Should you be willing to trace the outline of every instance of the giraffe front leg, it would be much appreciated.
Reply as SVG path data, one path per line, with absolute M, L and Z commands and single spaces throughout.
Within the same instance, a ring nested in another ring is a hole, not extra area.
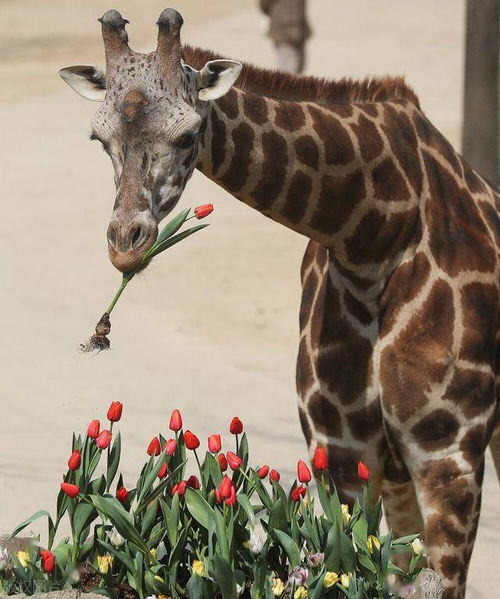
M 441 576 L 444 588 L 443 599 L 460 599 L 464 597 L 468 567 L 476 535 L 480 512 L 482 479 L 484 466 L 484 459 L 477 463 L 475 470 L 465 464 L 461 453 L 424 461 L 413 473 L 417 494 L 424 524 L 424 538 L 432 566 Z

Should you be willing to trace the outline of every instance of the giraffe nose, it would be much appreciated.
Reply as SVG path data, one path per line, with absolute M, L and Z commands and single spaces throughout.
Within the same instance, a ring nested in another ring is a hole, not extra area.
M 109 225 L 107 233 L 109 257 L 113 265 L 122 272 L 128 272 L 135 269 L 139 264 L 144 254 L 153 244 L 157 238 L 158 230 L 156 222 L 152 219 L 139 214 L 133 218 L 125 221 L 119 218 L 113 218 Z

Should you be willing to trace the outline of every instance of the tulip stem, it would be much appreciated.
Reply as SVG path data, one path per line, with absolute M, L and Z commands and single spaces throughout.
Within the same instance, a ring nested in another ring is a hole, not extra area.
M 106 312 L 109 315 L 113 309 L 116 304 L 118 300 L 128 283 L 134 275 L 136 273 L 134 273 L 130 276 L 131 275 L 125 276 L 126 275 L 123 276 L 121 285 L 114 297 Z
M 203 482 L 203 478 L 201 465 L 196 449 L 193 449 L 194 453 L 198 467 L 200 475 L 200 484 L 201 486 Z
M 239 438 L 238 434 L 235 435 L 236 439 L 236 452 L 238 455 L 239 449 Z

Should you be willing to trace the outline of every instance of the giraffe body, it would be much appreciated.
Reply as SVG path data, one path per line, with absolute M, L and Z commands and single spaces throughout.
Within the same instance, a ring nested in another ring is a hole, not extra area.
M 241 201 L 310 239 L 302 267 L 303 294 L 300 315 L 300 346 L 296 373 L 301 422 L 311 453 L 319 443 L 329 448 L 331 468 L 343 500 L 351 504 L 360 487 L 355 464 L 361 459 L 370 466 L 375 493 L 383 493 L 387 517 L 396 535 L 423 531 L 433 566 L 443 578 L 446 599 L 462 597 L 479 515 L 484 453 L 490 441 L 499 466 L 498 403 L 496 396 L 496 353 L 498 348 L 500 195 L 467 165 L 422 113 L 415 95 L 400 79 L 328 82 L 309 77 L 299 78 L 245 66 L 234 88 L 230 89 L 240 68 L 204 50 L 179 45 L 180 15 L 169 9 L 161 14 L 158 51 L 145 56 L 131 51 L 126 44 L 125 21 L 113 10 L 102 18 L 107 64 L 106 78 L 90 67 L 65 68 L 63 77 L 81 93 L 82 68 L 93 88 L 84 92 L 94 100 L 100 84 L 103 103 L 92 123 L 95 136 L 102 140 L 115 165 L 117 197 L 108 236 L 112 262 L 123 271 L 141 257 L 160 220 L 173 208 L 195 166 Z

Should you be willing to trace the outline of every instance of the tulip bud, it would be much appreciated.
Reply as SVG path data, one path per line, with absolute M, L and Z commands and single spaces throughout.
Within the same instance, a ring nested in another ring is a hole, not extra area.
M 80 450 L 75 450 L 71 455 L 69 459 L 68 460 L 68 469 L 73 471 L 78 469 L 80 467 L 81 461 L 81 454 Z
M 159 479 L 163 479 L 167 473 L 168 467 L 166 463 L 163 463 L 160 468 L 158 472 L 158 477 Z
M 275 469 L 271 470 L 269 474 L 269 478 L 274 481 L 279 482 L 280 478 L 280 475 Z
M 194 210 L 194 214 L 198 220 L 206 217 L 207 216 L 212 212 L 214 208 L 212 204 L 206 204 L 196 207 Z
M 49 574 L 52 573 L 55 567 L 55 555 L 51 551 L 45 550 L 40 552 L 42 567 L 45 572 Z
M 111 432 L 107 430 L 102 430 L 99 434 L 96 440 L 96 445 L 101 449 L 106 449 L 109 445 L 111 441 L 112 437 L 112 436 Z
M 228 498 L 226 499 L 225 504 L 229 506 L 231 506 L 235 505 L 237 500 L 236 497 L 236 488 L 234 484 L 232 484 L 230 494 Z
M 186 491 L 186 485 L 187 487 L 186 481 L 181 481 L 177 486 L 177 493 L 178 493 L 180 497 L 184 496 Z
M 309 483 L 311 480 L 311 473 L 308 467 L 305 463 L 304 461 L 300 460 L 298 462 L 297 468 L 298 478 L 301 483 Z
M 302 486 L 298 486 L 292 490 L 291 493 L 291 499 L 296 502 L 297 502 L 301 499 L 300 498 L 305 496 L 306 492 L 306 487 Z
M 119 533 L 115 527 L 114 526 L 111 530 L 106 532 L 107 535 L 110 542 L 113 546 L 118 548 L 123 546 L 125 544 L 125 540 L 123 536 Z
M 78 485 L 73 484 L 65 482 L 63 482 L 60 486 L 63 492 L 71 498 L 75 497 L 80 493 L 80 489 Z
M 159 439 L 156 437 L 154 437 L 149 444 L 147 449 L 147 453 L 151 456 L 157 456 L 161 453 L 161 449 Z
M 182 429 L 182 419 L 180 411 L 178 409 L 174 409 L 171 415 L 169 427 L 172 431 L 177 432 Z
M 208 437 L 208 447 L 210 452 L 213 453 L 218 453 L 221 449 L 221 436 L 218 434 L 213 434 Z
M 129 494 L 125 487 L 122 486 L 116 490 L 116 497 L 120 503 L 124 503 L 128 500 Z
M 225 472 L 226 471 L 228 467 L 228 463 L 225 455 L 221 453 L 217 456 L 220 468 L 222 472 Z
M 169 439 L 165 444 L 163 448 L 167 455 L 171 456 L 175 453 L 177 445 L 177 441 L 174 439 Z
M 99 420 L 92 420 L 89 425 L 87 431 L 87 436 L 90 438 L 96 438 L 99 434 L 100 428 L 100 424 Z
M 234 417 L 231 422 L 230 425 L 230 433 L 234 434 L 235 435 L 241 434 L 243 431 L 243 424 L 241 420 L 237 417 Z
M 187 479 L 186 484 L 187 486 L 195 490 L 200 488 L 200 483 L 198 479 L 195 475 L 192 475 Z
M 313 459 L 313 464 L 314 468 L 320 471 L 326 470 L 328 467 L 328 459 L 327 452 L 325 447 L 318 446 L 316 447 Z
M 357 471 L 358 469 L 358 477 L 367 482 L 370 476 L 370 472 L 369 469 L 365 463 L 361 461 L 359 461 Z
M 239 470 L 243 463 L 242 459 L 239 456 L 232 452 L 227 452 L 226 456 L 227 458 L 228 463 L 232 470 Z
M 187 449 L 192 450 L 194 450 L 198 448 L 200 444 L 200 442 L 197 436 L 193 433 L 191 431 L 187 430 L 183 435 L 184 441 Z
M 226 499 L 230 497 L 231 493 L 231 489 L 233 484 L 230 478 L 226 475 L 225 475 L 220 485 L 219 490 L 220 497 L 223 499 Z
M 267 476 L 269 472 L 269 466 L 267 465 L 262 465 L 257 471 L 258 476 L 262 479 L 265 479 Z
M 107 415 L 108 420 L 112 422 L 116 422 L 120 420 L 122 413 L 122 409 L 123 407 L 122 403 L 118 401 L 113 401 L 115 402 L 112 402 L 108 410 Z

